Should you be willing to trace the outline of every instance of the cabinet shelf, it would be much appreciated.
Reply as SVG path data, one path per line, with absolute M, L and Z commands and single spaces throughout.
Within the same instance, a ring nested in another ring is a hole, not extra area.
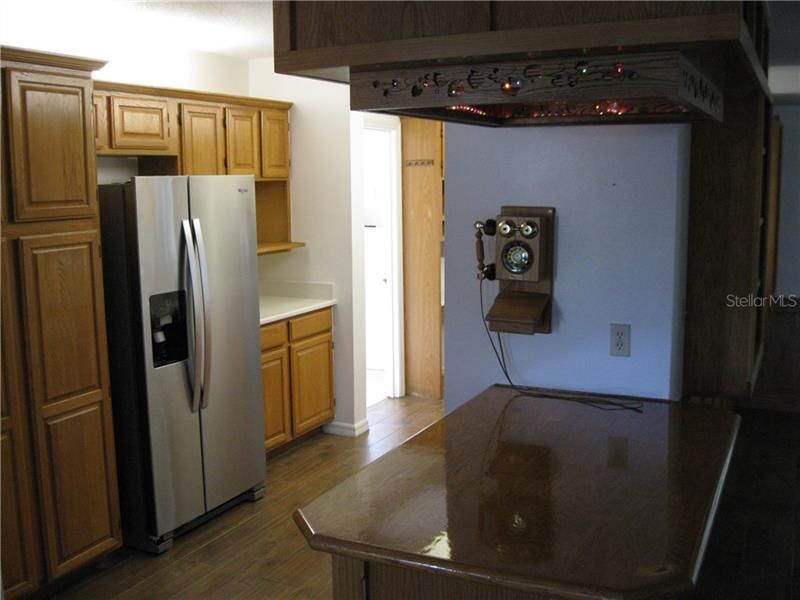
M 257 246 L 257 253 L 260 255 L 284 252 L 303 247 L 307 244 L 300 242 L 260 242 Z

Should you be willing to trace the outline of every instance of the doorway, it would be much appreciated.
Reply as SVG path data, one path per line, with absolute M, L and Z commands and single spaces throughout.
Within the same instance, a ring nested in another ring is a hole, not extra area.
M 366 358 L 366 401 L 368 407 L 388 397 L 399 397 L 405 394 L 403 327 L 402 218 L 402 198 L 400 165 L 401 143 L 400 121 L 397 117 L 369 114 L 364 116 L 362 134 L 363 160 L 362 164 L 364 215 L 363 241 L 364 245 L 364 267 Z

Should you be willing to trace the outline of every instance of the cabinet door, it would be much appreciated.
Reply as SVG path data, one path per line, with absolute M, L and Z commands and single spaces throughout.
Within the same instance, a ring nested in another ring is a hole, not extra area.
M 31 221 L 83 217 L 95 215 L 97 209 L 94 135 L 92 116 L 91 80 L 87 79 L 7 70 L 7 87 L 9 99 L 9 150 L 13 183 L 14 218 L 19 221 Z
M 224 116 L 222 107 L 214 106 L 181 104 L 181 111 L 182 151 L 183 169 L 183 175 L 208 175 L 225 174 L 225 149 L 223 120 Z
M 291 429 L 289 383 L 289 361 L 288 350 L 285 346 L 262 354 L 261 360 L 264 412 L 264 419 L 265 449 L 268 450 L 285 442 L 291 438 Z
M 288 124 L 288 111 L 273 109 L 261 110 L 262 160 L 262 177 L 267 178 L 289 178 L 289 147 Z
M 35 523 L 35 501 L 32 487 L 33 476 L 29 438 L 29 421 L 26 409 L 24 386 L 21 379 L 22 367 L 19 357 L 18 317 L 16 297 L 17 290 L 12 273 L 14 262 L 9 243 L 4 239 L 2 243 L 2 364 L 2 381 L 0 385 L 0 467 L 2 496 L 0 503 L 2 508 L 1 537 L 1 549 L 2 579 L 5 596 L 9 600 L 34 591 L 38 585 L 40 552 Z
M 107 94 L 93 93 L 93 103 L 95 142 L 95 147 L 96 151 L 103 151 L 110 149 L 110 127 L 108 117 L 108 98 Z
M 165 99 L 128 97 L 112 95 L 110 99 L 111 113 L 111 142 L 114 149 L 170 150 L 169 100 Z
M 259 178 L 260 159 L 259 111 L 257 109 L 241 108 L 226 108 L 225 120 L 226 132 L 226 158 L 228 174 L 252 174 Z
M 291 381 L 293 434 L 298 435 L 317 427 L 333 418 L 334 410 L 332 356 L 332 337 L 330 332 L 291 344 Z
M 105 325 L 98 231 L 88 231 L 21 237 L 20 241 L 22 258 L 26 338 L 31 387 L 35 454 L 38 468 L 38 482 L 43 514 L 43 536 L 48 574 L 51 578 L 64 574 L 120 545 L 118 496 L 108 373 Z

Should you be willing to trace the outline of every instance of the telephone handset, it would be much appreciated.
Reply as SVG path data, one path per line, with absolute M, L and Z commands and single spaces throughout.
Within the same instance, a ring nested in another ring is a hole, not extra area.
M 485 317 L 491 330 L 518 333 L 550 333 L 551 305 L 553 287 L 552 274 L 554 208 L 542 207 L 504 206 L 497 218 L 474 222 L 478 280 L 500 280 L 499 293 Z M 495 263 L 485 265 L 483 235 L 495 236 Z

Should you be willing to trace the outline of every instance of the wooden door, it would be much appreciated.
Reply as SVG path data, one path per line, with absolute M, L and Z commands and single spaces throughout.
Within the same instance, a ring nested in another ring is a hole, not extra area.
M 226 145 L 226 162 L 228 174 L 253 174 L 258 178 L 260 174 L 260 152 L 259 113 L 257 109 L 236 107 L 225 109 Z
M 168 99 L 148 98 L 142 98 L 112 95 L 110 99 L 111 115 L 111 142 L 114 149 L 162 150 L 166 152 L 170 150 L 170 116 L 169 103 Z
M 262 161 L 262 177 L 267 178 L 289 178 L 289 135 L 288 110 L 266 109 L 261 111 Z
M 11 599 L 33 592 L 38 585 L 40 568 L 40 549 L 36 525 L 37 507 L 33 489 L 33 468 L 31 458 L 32 453 L 29 437 L 29 418 L 26 410 L 25 393 L 22 377 L 22 365 L 19 359 L 19 330 L 18 307 L 16 299 L 17 287 L 12 273 L 15 256 L 11 249 L 11 243 L 2 239 L 2 258 L 2 381 L 0 385 L 0 467 L 2 496 L 0 503 L 2 510 L 1 534 L 2 554 L 0 559 L 5 598 Z
M 288 349 L 284 346 L 262 354 L 261 360 L 264 412 L 265 449 L 269 450 L 291 439 L 291 408 L 289 388 L 289 356 Z
M 223 121 L 224 117 L 223 108 L 219 106 L 181 104 L 182 157 L 183 165 L 182 174 L 187 175 L 206 175 L 225 174 L 225 146 Z
M 110 149 L 110 126 L 108 116 L 109 111 L 108 104 L 109 104 L 108 95 L 94 92 L 93 97 L 93 106 L 95 141 L 95 147 L 96 151 L 102 151 Z
M 34 438 L 48 577 L 59 576 L 120 545 L 119 518 L 114 442 L 109 388 L 102 278 L 98 231 L 77 232 L 20 237 L 23 276 L 25 324 L 32 405 Z
M 443 190 L 442 185 L 443 167 L 442 126 L 440 122 L 418 119 L 402 118 L 403 235 L 404 285 L 404 329 L 406 388 L 407 393 L 437 398 L 442 398 L 442 357 L 441 252 L 443 237 Z
M 30 72 L 23 72 L 9 69 L 6 74 L 8 97 L 9 152 L 13 182 L 14 219 L 18 221 L 32 221 L 83 217 L 95 215 L 97 208 L 94 139 L 92 118 L 91 80 L 81 78 Z
M 332 336 L 329 332 L 298 342 L 293 342 L 291 346 L 291 389 L 293 434 L 298 435 L 315 428 L 333 418 L 334 410 L 332 357 Z

